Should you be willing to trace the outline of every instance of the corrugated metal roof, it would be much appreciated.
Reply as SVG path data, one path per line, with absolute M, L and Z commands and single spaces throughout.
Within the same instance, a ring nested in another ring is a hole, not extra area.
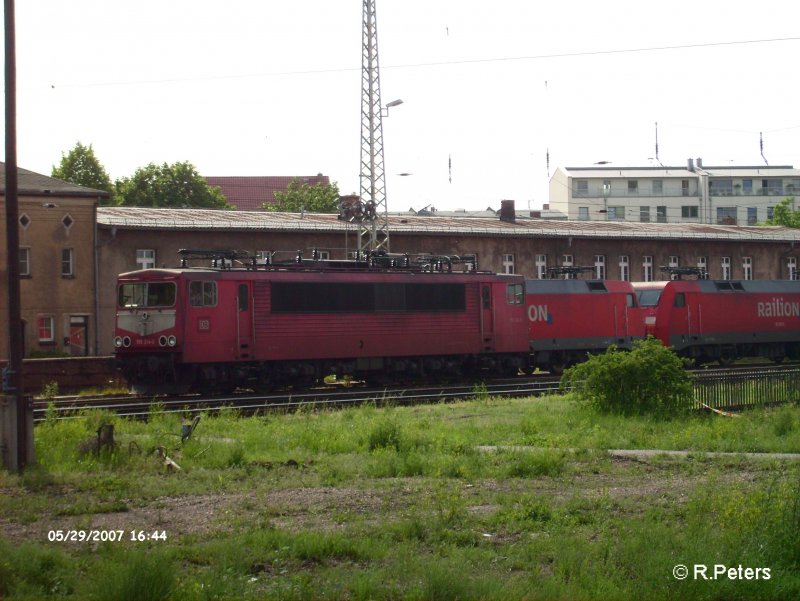
M 389 216 L 389 228 L 391 232 L 411 234 L 469 235 L 503 237 L 567 237 L 625 239 L 643 239 L 730 240 L 780 242 L 800 242 L 800 230 L 771 226 L 736 226 L 682 223 L 672 224 L 625 222 L 560 221 L 534 219 L 518 220 L 512 223 L 493 218 L 418 216 L 403 214 Z M 99 207 L 97 217 L 99 226 L 144 230 L 167 230 L 244 231 L 255 230 L 297 232 L 344 231 L 349 225 L 334 214 L 304 214 L 255 211 L 251 212 L 202 209 L 164 209 L 121 207 Z

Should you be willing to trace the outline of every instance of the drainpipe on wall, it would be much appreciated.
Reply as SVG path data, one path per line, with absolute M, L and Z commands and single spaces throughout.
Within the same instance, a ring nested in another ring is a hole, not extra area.
M 94 266 L 94 343 L 93 356 L 99 356 L 99 330 L 100 318 L 99 281 L 99 256 L 97 214 L 97 208 L 100 202 L 99 199 L 93 204 L 93 244 Z

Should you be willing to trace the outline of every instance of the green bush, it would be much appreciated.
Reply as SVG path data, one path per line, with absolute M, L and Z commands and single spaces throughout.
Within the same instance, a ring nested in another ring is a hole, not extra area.
M 623 352 L 614 347 L 609 348 L 604 354 L 591 356 L 586 362 L 575 365 L 565 371 L 561 382 L 562 388 L 571 388 L 579 398 L 602 412 L 629 415 L 649 414 L 663 416 L 673 416 L 691 408 L 693 401 L 693 390 L 689 373 L 684 368 L 684 361 L 654 338 L 636 342 L 631 352 Z

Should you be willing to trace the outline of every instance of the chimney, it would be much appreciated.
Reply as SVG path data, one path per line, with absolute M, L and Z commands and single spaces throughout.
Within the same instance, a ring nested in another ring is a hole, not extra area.
M 702 169 L 703 167 L 702 160 L 703 159 L 698 157 L 696 160 L 696 164 L 698 169 Z
M 515 200 L 501 200 L 500 216 L 500 220 L 505 222 L 514 223 L 515 221 Z
M 687 170 L 694 172 L 695 168 L 694 167 L 694 160 L 690 158 L 688 160 Z

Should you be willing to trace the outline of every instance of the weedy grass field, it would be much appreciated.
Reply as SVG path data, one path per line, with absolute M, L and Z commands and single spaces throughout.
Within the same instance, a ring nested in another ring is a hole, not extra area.
M 35 429 L 38 466 L 18 476 L 0 472 L 0 597 L 5 599 L 205 600 L 205 599 L 470 600 L 472 599 L 800 599 L 800 462 L 754 459 L 738 453 L 800 453 L 800 409 L 795 405 L 749 411 L 736 418 L 697 413 L 672 419 L 603 415 L 568 396 L 532 399 L 488 399 L 484 394 L 475 402 L 375 409 L 372 405 L 340 411 L 311 410 L 246 418 L 224 411 L 220 416 L 203 416 L 191 439 L 181 442 L 183 418 L 154 412 L 146 424 L 98 412 L 67 421 L 48 421 Z M 691 450 L 689 457 L 612 457 L 607 449 Z M 86 444 L 104 422 L 115 425 L 115 448 L 93 453 Z M 715 576 L 715 565 L 734 569 L 707 581 L 694 568 L 707 565 L 707 577 Z M 676 566 L 688 566 L 688 578 L 675 578 Z M 757 579 L 745 570 L 761 568 Z

